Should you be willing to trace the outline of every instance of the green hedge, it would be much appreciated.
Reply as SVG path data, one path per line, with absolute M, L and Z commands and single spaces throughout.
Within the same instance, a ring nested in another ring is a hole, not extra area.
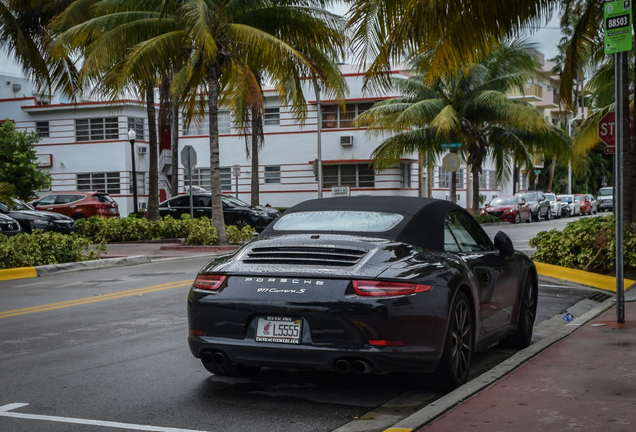
M 502 220 L 494 216 L 486 214 L 481 214 L 475 217 L 476 221 L 481 224 L 490 223 L 500 223 L 503 221 Z
M 105 252 L 105 247 L 101 245 L 93 245 L 90 241 L 75 234 L 67 235 L 54 232 L 43 232 L 36 230 L 31 234 L 22 234 L 10 237 L 0 235 L 0 269 L 5 269 L 83 261 L 99 259 L 99 252 Z
M 175 219 L 170 216 L 166 216 L 158 221 L 154 222 L 144 218 L 131 217 L 123 218 L 104 218 L 92 217 L 88 219 L 77 220 L 77 234 L 88 239 L 94 243 L 102 243 L 182 238 L 187 245 L 212 245 L 218 242 L 216 230 L 212 225 L 210 219 L 206 217 L 190 219 L 189 215 L 184 215 L 179 219 Z M 240 230 L 234 226 L 225 226 L 229 244 L 241 244 L 251 239 L 255 232 L 253 228 L 248 226 Z
M 615 218 L 613 214 L 602 217 L 583 218 L 568 223 L 563 231 L 554 230 L 539 232 L 537 236 L 530 240 L 529 245 L 537 249 L 533 257 L 534 261 L 578 269 L 583 269 L 601 272 L 613 271 L 615 267 Z M 636 271 L 636 232 L 627 225 L 624 231 L 624 266 L 627 271 Z

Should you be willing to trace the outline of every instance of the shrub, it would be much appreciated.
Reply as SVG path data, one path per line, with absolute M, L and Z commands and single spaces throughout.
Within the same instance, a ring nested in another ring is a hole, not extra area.
M 212 245 L 218 243 L 218 236 L 216 230 L 212 225 L 210 219 L 203 217 L 192 220 L 188 219 L 189 224 L 188 228 L 188 232 L 184 239 L 185 244 L 190 245 Z
M 102 245 L 92 245 L 90 241 L 75 234 L 67 235 L 54 232 L 43 232 L 36 230 L 31 234 L 22 234 L 10 237 L 0 236 L 0 269 L 4 269 L 64 263 L 99 259 L 99 252 L 106 252 L 106 247 Z
M 501 219 L 498 218 L 494 216 L 486 214 L 481 214 L 475 217 L 476 221 L 481 224 L 490 223 L 502 223 Z
M 568 223 L 563 231 L 552 230 L 539 232 L 537 236 L 531 239 L 529 245 L 537 249 L 533 257 L 535 261 L 578 269 L 583 269 L 604 272 L 614 270 L 615 264 L 615 219 L 614 214 L 602 217 L 584 218 Z M 636 271 L 636 232 L 627 225 L 624 231 L 624 265 L 626 270 Z
M 239 230 L 238 227 L 232 225 L 230 226 L 226 226 L 226 232 L 229 244 L 241 244 L 245 243 L 253 238 L 256 231 L 250 226 L 246 226 Z

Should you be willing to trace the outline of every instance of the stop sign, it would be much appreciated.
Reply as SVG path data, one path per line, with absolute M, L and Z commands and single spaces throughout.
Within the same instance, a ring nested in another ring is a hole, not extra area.
M 599 139 L 609 147 L 614 147 L 615 145 L 616 128 L 615 125 L 615 112 L 607 112 L 601 119 L 598 124 L 598 135 Z M 633 132 L 633 119 L 630 118 L 630 131 Z

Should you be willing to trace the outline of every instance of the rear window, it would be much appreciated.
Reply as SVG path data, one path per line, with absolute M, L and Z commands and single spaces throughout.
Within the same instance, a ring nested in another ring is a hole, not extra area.
M 105 203 L 114 203 L 115 201 L 109 195 L 105 194 L 95 194 L 94 193 L 93 198 L 100 202 Z
M 603 188 L 599 190 L 599 196 L 612 196 L 613 192 L 612 188 Z
M 274 224 L 274 229 L 280 231 L 326 231 L 355 232 L 384 232 L 393 228 L 403 219 L 402 215 L 389 213 L 354 211 L 314 211 L 310 212 L 301 212 L 284 215 Z

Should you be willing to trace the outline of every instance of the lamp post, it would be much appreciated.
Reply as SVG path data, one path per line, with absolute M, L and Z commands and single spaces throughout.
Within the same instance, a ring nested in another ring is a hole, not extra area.
M 135 145 L 134 147 L 136 136 L 136 132 L 131 128 L 128 132 L 128 136 L 131 146 L 132 173 L 132 178 L 133 200 L 134 212 L 136 216 L 138 211 L 137 190 L 136 178 L 135 155 Z

